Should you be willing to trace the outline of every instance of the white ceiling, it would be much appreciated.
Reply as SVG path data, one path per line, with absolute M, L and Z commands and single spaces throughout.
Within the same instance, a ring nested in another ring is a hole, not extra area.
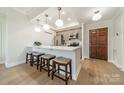
M 93 16 L 95 11 L 99 10 L 102 15 L 102 17 L 99 21 L 111 19 L 123 8 L 117 7 L 84 7 L 82 8 L 73 8 L 71 9 L 75 12 L 74 13 L 78 19 L 78 21 L 82 22 L 86 24 L 91 23 L 95 22 L 93 21 L 92 20 L 92 16 Z
M 47 9 L 49 8 L 47 7 L 16 7 L 12 8 L 19 12 L 25 15 L 26 15 L 31 19 L 35 17 Z
M 64 22 L 64 26 L 63 27 L 73 26 L 75 25 L 79 25 L 81 23 L 90 24 L 88 23 L 92 23 L 95 21 L 92 21 L 92 17 L 95 11 L 99 10 L 102 15 L 102 17 L 99 21 L 107 20 L 112 18 L 123 8 L 117 7 L 63 7 L 61 12 L 65 11 L 64 12 L 66 13 L 64 14 L 61 13 L 61 17 Z M 36 22 L 36 19 L 40 19 L 42 21 L 39 23 L 44 24 L 45 22 L 45 16 L 43 15 L 48 14 L 49 16 L 48 20 L 49 26 L 50 24 L 53 28 L 57 29 L 59 29 L 61 28 L 57 28 L 55 25 L 55 22 L 58 18 L 58 12 L 56 7 L 49 8 L 45 7 L 27 7 L 25 8 L 14 8 L 18 11 L 24 14 L 29 16 L 31 18 L 31 22 Z M 71 18 L 70 22 L 69 20 L 68 22 L 68 18 Z
M 32 7 L 17 7 L 15 8 L 14 9 L 26 15 L 31 14 L 32 11 L 36 9 Z

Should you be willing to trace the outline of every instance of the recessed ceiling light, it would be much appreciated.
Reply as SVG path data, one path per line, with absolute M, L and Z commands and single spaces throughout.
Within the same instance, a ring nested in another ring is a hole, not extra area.
M 49 17 L 47 18 L 50 20 L 53 18 Z
M 40 26 L 39 28 L 38 26 L 34 28 L 35 32 L 41 32 Z
M 65 12 L 63 11 L 60 13 L 65 14 Z
M 68 21 L 71 21 L 71 18 L 67 18 Z
M 97 21 L 102 18 L 102 16 L 100 12 L 101 11 L 98 11 L 94 12 L 94 14 L 92 18 L 93 21 Z

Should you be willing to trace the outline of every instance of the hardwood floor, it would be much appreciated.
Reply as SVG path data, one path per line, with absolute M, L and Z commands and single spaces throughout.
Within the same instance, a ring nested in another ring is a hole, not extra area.
M 99 60 L 95 59 L 95 60 L 93 59 L 89 59 L 91 60 L 85 60 L 82 64 L 82 69 L 78 78 L 79 84 L 115 84 L 113 85 L 118 84 L 124 84 L 124 72 L 120 70 L 114 65 L 111 63 L 109 63 L 103 60 Z
M 5 65 L 4 64 L 0 64 L 0 71 L 5 69 Z
M 124 84 L 124 72 L 119 70 L 116 66 L 112 64 L 102 60 L 91 59 L 89 60 L 82 61 L 82 68 L 79 74 L 78 79 L 77 81 L 71 80 L 69 82 L 70 85 L 94 85 L 100 84 L 98 85 L 109 84 Z M 43 72 L 38 71 L 35 66 L 33 67 L 32 67 L 28 64 L 22 64 L 11 68 L 5 69 L 3 65 L 0 65 L 0 84 L 3 85 L 9 84 L 10 85 L 15 85 L 19 84 L 20 85 L 38 85 L 36 84 L 45 85 L 62 85 L 66 83 L 55 77 L 54 81 L 47 77 L 47 72 L 43 70 L 41 71 Z

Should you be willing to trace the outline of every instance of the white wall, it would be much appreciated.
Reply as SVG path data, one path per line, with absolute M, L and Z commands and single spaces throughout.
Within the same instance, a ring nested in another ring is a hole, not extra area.
M 108 27 L 108 61 L 113 61 L 113 38 L 112 40 L 113 35 L 112 20 L 106 20 L 106 21 L 91 23 L 93 24 L 84 24 L 84 58 L 89 58 L 89 30 L 94 29 Z
M 2 24 L 0 20 L 0 65 L 2 61 Z
M 124 48 L 123 50 L 124 46 L 124 37 L 123 39 L 124 35 L 124 12 L 121 12 L 120 14 L 113 19 L 113 27 L 114 29 L 113 42 L 114 40 L 113 45 L 113 50 L 114 62 L 113 63 L 120 68 L 124 69 Z M 119 33 L 118 34 L 118 35 L 115 34 Z
M 6 62 L 6 66 L 9 67 L 19 64 L 24 63 L 25 58 L 26 46 L 28 45 L 32 45 L 34 41 L 40 41 L 45 45 L 49 45 L 51 44 L 52 36 L 43 32 L 38 33 L 34 31 L 34 25 L 30 23 L 30 22 L 26 16 L 12 9 L 8 9 L 6 17 L 7 29 L 7 34 L 6 32 L 7 40 L 7 44 L 6 49 L 7 47 L 6 54 L 7 59 Z
M 5 38 L 5 34 L 6 30 L 5 27 L 6 29 L 5 20 L 5 15 L 0 14 L 0 64 L 3 64 L 5 60 L 5 41 L 6 39 Z
M 85 28 L 84 35 L 84 56 L 85 58 L 89 58 L 89 30 L 92 29 L 107 27 L 108 27 L 108 61 L 113 63 L 114 64 L 119 68 L 123 70 L 124 70 L 124 48 L 123 50 L 124 46 L 124 12 L 121 11 L 118 15 L 111 20 L 104 21 L 100 22 L 96 22 L 91 24 L 87 24 L 87 26 L 85 23 L 84 30 Z M 118 35 L 115 34 L 119 33 L 118 34 Z

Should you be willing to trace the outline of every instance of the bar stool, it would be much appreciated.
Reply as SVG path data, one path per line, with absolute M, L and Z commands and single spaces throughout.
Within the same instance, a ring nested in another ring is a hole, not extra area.
M 54 59 L 56 56 L 54 55 L 48 54 L 46 54 L 42 56 L 41 59 L 40 71 L 40 73 L 42 69 L 49 71 L 48 72 L 48 78 L 50 75 L 50 71 L 53 69 L 49 68 L 53 66 L 50 64 L 50 60 Z
M 39 67 L 40 58 L 43 54 L 44 56 L 44 53 L 38 52 L 33 52 L 32 54 L 32 58 L 31 65 L 32 67 L 35 62 L 37 66 L 37 71 Z
M 33 51 L 32 53 L 32 51 L 28 51 L 26 54 L 26 64 L 29 62 L 31 66 L 31 62 L 32 60 L 31 59 Z
M 53 60 L 52 76 L 52 81 L 54 79 L 54 75 L 55 76 L 63 80 L 64 80 L 66 85 L 68 84 L 68 80 L 69 78 L 72 79 L 72 74 L 71 63 L 71 59 L 63 57 L 58 57 L 54 59 Z M 65 76 L 63 77 L 60 76 L 60 72 L 59 71 L 65 72 Z M 64 66 L 65 68 L 65 70 L 61 69 L 60 66 Z M 58 64 L 58 70 L 56 67 Z M 69 67 L 69 68 L 68 69 L 68 67 Z M 69 71 L 68 72 L 68 70 L 69 70 Z

